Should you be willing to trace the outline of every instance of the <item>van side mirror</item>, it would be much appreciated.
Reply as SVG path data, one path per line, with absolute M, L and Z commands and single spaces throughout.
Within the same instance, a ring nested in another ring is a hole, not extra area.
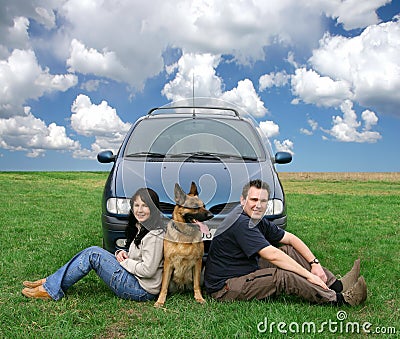
M 101 163 L 108 163 L 115 162 L 116 157 L 113 153 L 112 151 L 108 150 L 107 151 L 103 151 L 97 154 L 97 160 Z
M 277 152 L 275 155 L 275 163 L 280 164 L 286 164 L 291 162 L 292 161 L 292 157 L 291 153 L 287 152 Z

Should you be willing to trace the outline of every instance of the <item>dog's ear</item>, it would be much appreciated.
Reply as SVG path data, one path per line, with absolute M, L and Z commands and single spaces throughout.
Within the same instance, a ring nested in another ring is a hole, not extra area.
M 184 203 L 186 199 L 186 194 L 179 185 L 177 182 L 175 185 L 174 191 L 175 199 L 176 204 L 181 205 L 181 206 L 185 204 Z
M 198 196 L 198 192 L 197 187 L 195 183 L 195 182 L 192 181 L 191 186 L 189 193 L 189 195 L 191 195 Z

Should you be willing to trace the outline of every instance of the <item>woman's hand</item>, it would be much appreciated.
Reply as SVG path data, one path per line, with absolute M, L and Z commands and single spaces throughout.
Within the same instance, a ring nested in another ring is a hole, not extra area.
M 118 262 L 121 262 L 128 258 L 128 253 L 126 251 L 122 250 L 118 251 L 117 251 L 115 255 Z

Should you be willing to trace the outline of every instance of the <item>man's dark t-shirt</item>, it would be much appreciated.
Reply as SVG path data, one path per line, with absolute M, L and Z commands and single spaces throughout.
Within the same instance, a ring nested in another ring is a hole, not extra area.
M 205 271 L 205 287 L 208 293 L 213 293 L 221 290 L 224 286 L 227 279 L 242 276 L 253 272 L 258 269 L 258 253 L 261 249 L 270 245 L 276 245 L 283 237 L 285 232 L 264 217 L 256 226 L 251 220 L 247 214 L 243 211 L 242 206 L 238 205 L 229 215 L 238 214 L 236 220 L 221 233 L 217 231 L 211 243 L 207 259 Z

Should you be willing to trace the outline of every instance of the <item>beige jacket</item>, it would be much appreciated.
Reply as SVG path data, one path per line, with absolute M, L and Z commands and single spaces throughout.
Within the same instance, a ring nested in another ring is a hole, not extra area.
M 119 263 L 127 270 L 127 271 L 135 275 L 143 289 L 152 294 L 158 294 L 161 288 L 163 265 L 163 245 L 164 231 L 160 229 L 152 230 L 144 236 L 138 249 L 132 241 L 129 249 L 128 256 L 129 258 Z

